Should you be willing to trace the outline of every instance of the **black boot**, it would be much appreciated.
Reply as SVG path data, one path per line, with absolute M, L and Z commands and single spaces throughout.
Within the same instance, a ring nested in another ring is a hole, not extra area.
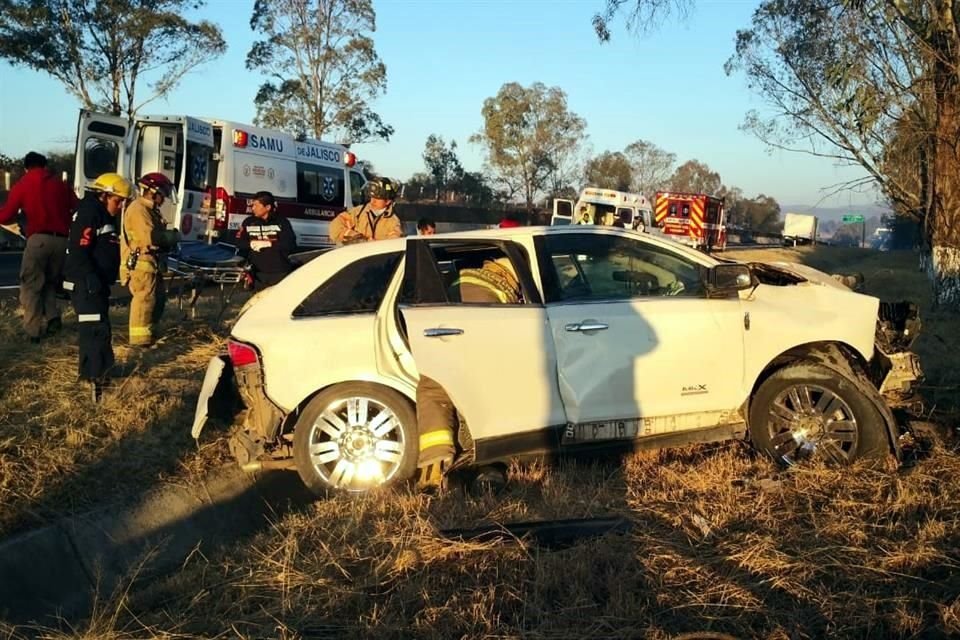
M 92 402 L 96 404 L 102 402 L 103 390 L 103 383 L 98 380 L 90 381 L 91 389 L 91 396 Z
M 62 329 L 62 322 L 61 318 L 57 317 L 50 320 L 47 325 L 46 330 L 46 336 L 53 336 L 59 333 Z

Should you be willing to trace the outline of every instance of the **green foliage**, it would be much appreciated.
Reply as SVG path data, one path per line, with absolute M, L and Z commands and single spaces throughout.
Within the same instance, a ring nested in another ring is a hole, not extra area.
M 566 95 L 559 87 L 547 87 L 540 82 L 525 88 L 516 82 L 503 85 L 496 96 L 486 99 L 481 112 L 484 119 L 483 129 L 471 137 L 471 141 L 482 145 L 485 149 L 488 165 L 511 198 L 518 194 L 523 198 L 529 211 L 533 209 L 535 198 L 542 192 L 553 188 L 564 181 L 553 179 L 560 174 L 565 160 L 576 156 L 585 138 L 586 122 L 568 109 Z
M 778 232 L 782 230 L 781 209 L 779 204 L 774 198 L 761 194 L 752 199 L 744 198 L 738 188 L 725 193 L 725 208 L 728 226 L 754 231 L 771 232 Z
M 441 194 L 462 178 L 464 172 L 456 153 L 456 141 L 451 141 L 448 147 L 442 137 L 431 133 L 427 138 L 422 156 L 435 189 L 437 202 L 441 201 Z
M 88 109 L 104 109 L 116 115 L 126 114 L 132 116 L 148 102 L 168 95 L 187 72 L 223 53 L 227 49 L 219 28 L 208 21 L 192 22 L 182 16 L 203 4 L 202 0 L 0 0 L 0 57 L 13 65 L 26 67 L 46 73 L 58 80 Z M 146 99 L 137 99 L 137 91 L 147 82 L 149 89 Z
M 623 191 L 629 191 L 632 181 L 633 166 L 623 153 L 605 151 L 588 162 L 585 168 L 584 177 L 587 185 Z
M 697 160 L 690 160 L 679 166 L 669 180 L 670 189 L 674 191 L 701 193 L 712 195 L 719 195 L 722 188 L 722 182 L 719 174 L 713 171 L 704 163 Z
M 632 190 L 652 197 L 655 192 L 666 186 L 676 164 L 676 155 L 660 148 L 652 142 L 640 139 L 628 145 L 624 151 L 632 166 Z
M 750 113 L 744 127 L 773 146 L 803 150 L 863 168 L 867 177 L 837 189 L 873 183 L 880 188 L 896 212 L 914 219 L 930 218 L 925 227 L 932 242 L 960 248 L 960 101 L 960 14 L 954 0 L 865 0 L 854 3 L 838 0 L 765 0 L 755 12 L 750 28 L 738 32 L 736 52 L 726 65 L 727 72 L 742 71 L 750 87 L 768 102 L 769 119 Z
M 246 68 L 252 71 L 259 71 L 272 78 L 261 85 L 255 98 L 257 124 L 317 138 L 336 138 L 339 142 L 352 143 L 389 138 L 393 131 L 370 106 L 370 102 L 386 90 L 386 67 L 380 59 L 369 34 L 376 30 L 376 16 L 371 0 L 256 0 L 249 26 L 262 38 L 254 43 L 247 55 Z

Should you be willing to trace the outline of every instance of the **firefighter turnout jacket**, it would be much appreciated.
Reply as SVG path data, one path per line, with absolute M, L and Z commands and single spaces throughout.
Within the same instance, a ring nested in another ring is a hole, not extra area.
M 109 214 L 99 200 L 97 194 L 88 192 L 81 201 L 75 214 L 70 229 L 65 270 L 65 287 L 68 291 L 80 286 L 91 295 L 97 291 L 109 291 L 111 284 L 117 280 L 120 261 L 119 242 L 115 219 Z
M 250 216 L 244 220 L 236 236 L 238 253 L 249 261 L 252 268 L 255 285 L 258 290 L 276 284 L 294 269 L 289 257 L 296 247 L 296 237 L 289 220 L 277 213 L 272 211 L 267 218 L 263 219 L 256 216 Z
M 330 225 L 330 240 L 337 245 L 349 244 L 353 242 L 397 238 L 404 237 L 401 222 L 394 212 L 394 205 L 390 204 L 380 215 L 375 213 L 369 203 L 343 211 Z
M 107 211 L 95 193 L 87 193 L 81 201 L 70 227 L 66 260 L 64 288 L 71 292 L 71 300 L 77 315 L 79 352 L 79 375 L 81 379 L 97 381 L 102 379 L 114 364 L 111 327 L 109 317 L 109 300 L 111 284 L 117 279 L 120 258 L 119 241 L 114 219 Z
M 141 196 L 129 205 L 123 213 L 121 240 L 121 283 L 129 280 L 128 262 L 131 254 L 138 253 L 134 270 L 154 273 L 164 270 L 160 253 L 169 250 L 176 243 L 175 234 L 168 231 L 159 210 L 155 207 L 153 201 L 149 198 Z

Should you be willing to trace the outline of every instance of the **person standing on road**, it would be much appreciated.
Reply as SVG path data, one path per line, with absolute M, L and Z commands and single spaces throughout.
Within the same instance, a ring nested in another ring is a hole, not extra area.
M 368 185 L 369 202 L 352 208 L 340 214 L 330 225 L 330 239 L 337 246 L 359 242 L 403 237 L 402 225 L 393 210 L 398 188 L 398 184 L 386 177 L 379 177 L 372 180 Z
M 424 217 L 418 221 L 417 226 L 418 235 L 423 236 L 430 236 L 436 234 L 436 225 L 432 219 Z
M 157 325 L 165 308 L 166 294 L 163 279 L 165 268 L 165 253 L 173 248 L 178 240 L 177 231 L 167 231 L 160 208 L 167 199 L 172 199 L 174 194 L 174 184 L 162 173 L 147 173 L 137 182 L 141 195 L 125 210 L 122 221 L 120 282 L 128 286 L 132 296 L 129 317 L 129 343 L 134 346 L 145 346 L 153 342 Z
M 79 346 L 79 378 L 91 382 L 93 402 L 99 402 L 107 375 L 114 364 L 111 327 L 109 319 L 109 303 L 110 287 L 117 279 L 120 263 L 119 241 L 115 219 L 126 203 L 134 197 L 134 186 L 117 173 L 108 173 L 100 176 L 88 187 L 70 226 L 65 268 L 64 288 L 71 292 L 71 298 L 78 320 Z
M 24 212 L 26 219 L 25 235 L 27 240 L 21 263 L 19 297 L 24 312 L 23 327 L 31 342 L 38 343 L 44 335 L 53 335 L 62 327 L 56 296 L 61 281 L 71 217 L 78 200 L 72 189 L 62 180 L 48 171 L 46 158 L 39 153 L 29 152 L 24 159 L 25 174 L 12 188 L 0 212 L 0 225 L 13 221 L 20 210 Z
M 252 271 L 253 285 L 256 292 L 278 283 L 294 269 L 289 257 L 296 247 L 296 238 L 290 222 L 278 213 L 274 196 L 269 191 L 261 191 L 254 195 L 252 206 L 253 215 L 244 220 L 236 236 L 238 253 L 249 261 Z

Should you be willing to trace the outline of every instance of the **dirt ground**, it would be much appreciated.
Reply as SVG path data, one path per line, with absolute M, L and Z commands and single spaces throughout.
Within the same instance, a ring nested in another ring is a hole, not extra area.
M 11 628 L 0 625 L 0 638 L 285 638 L 636 638 L 668 640 L 703 631 L 725 638 L 945 638 L 960 635 L 960 460 L 950 433 L 937 430 L 914 465 L 879 469 L 811 467 L 782 470 L 741 443 L 635 453 L 618 460 L 513 466 L 505 492 L 473 494 L 457 489 L 433 496 L 400 487 L 359 498 L 333 496 L 279 518 L 243 543 L 211 556 L 196 554 L 177 573 L 161 580 L 143 581 L 133 574 L 117 593 L 102 595 L 90 620 L 60 628 Z M 8 321 L 0 323 L 0 364 L 8 392 L 0 407 L 0 521 L 8 530 L 111 493 L 120 476 L 134 488 L 162 480 L 186 482 L 224 458 L 222 440 L 209 440 L 198 452 L 187 431 L 204 364 L 224 335 L 195 320 L 177 323 L 170 331 L 184 339 L 159 346 L 98 418 L 91 420 L 88 403 L 67 392 L 75 365 L 75 335 L 38 347 L 8 345 L 12 332 L 9 309 L 2 310 Z M 924 389 L 932 416 L 946 422 L 956 409 L 957 318 L 931 311 L 925 284 L 910 255 L 826 248 L 729 252 L 735 259 L 794 259 L 830 271 L 863 271 L 868 292 L 895 299 L 919 299 L 927 326 L 917 346 L 928 374 Z M 588 539 L 564 548 L 548 548 L 528 539 L 478 542 L 447 539 L 444 528 L 589 516 L 623 517 L 630 531 Z

